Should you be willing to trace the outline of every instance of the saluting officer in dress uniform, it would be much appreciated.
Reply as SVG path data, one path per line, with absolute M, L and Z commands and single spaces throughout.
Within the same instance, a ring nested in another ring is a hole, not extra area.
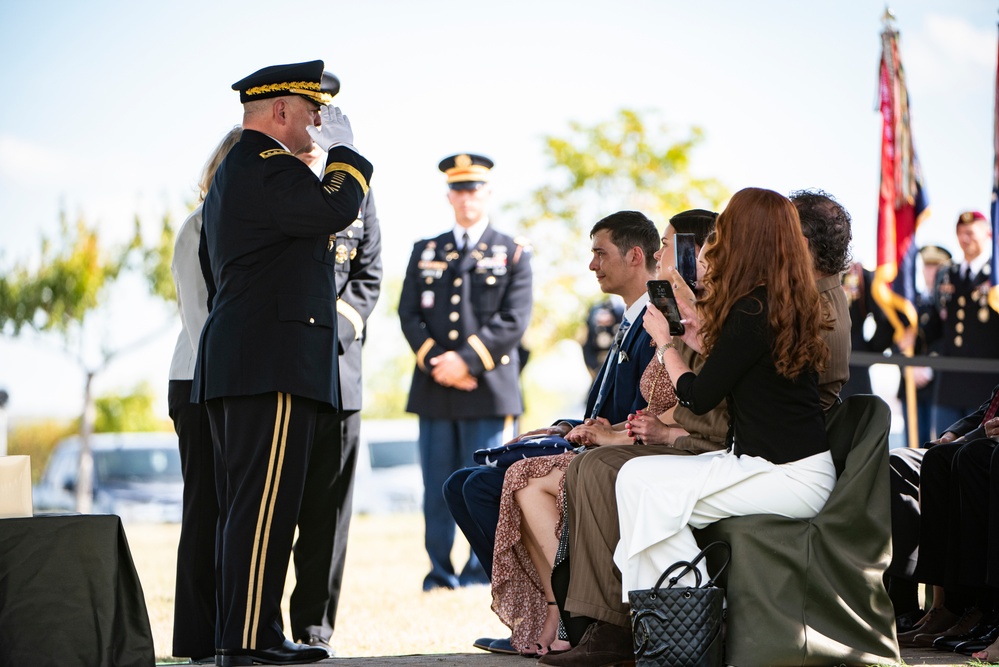
M 334 257 L 340 385 L 341 411 L 323 410 L 319 412 L 298 522 L 298 536 L 294 546 L 295 586 L 290 598 L 290 623 L 293 637 L 302 643 L 325 648 L 333 655 L 332 639 L 342 584 L 360 434 L 362 386 L 361 363 L 366 324 L 379 296 L 382 271 L 380 226 L 376 211 L 373 190 L 369 190 L 353 224 L 329 237 L 326 251 Z M 325 168 L 326 154 L 315 144 L 308 155 L 299 155 L 321 176 Z M 339 79 L 329 91 L 334 96 L 339 90 Z
M 939 281 L 938 293 L 939 309 L 935 311 L 926 326 L 926 337 L 929 344 L 942 338 L 943 346 L 941 354 L 953 357 L 999 359 L 999 315 L 989 307 L 987 299 L 991 276 L 991 227 L 986 217 L 977 210 L 961 213 L 956 225 L 956 235 L 964 256 L 964 261 L 954 263 L 945 269 Z M 938 433 L 944 428 L 976 410 L 982 396 L 988 395 L 997 383 L 996 375 L 989 373 L 943 371 L 938 374 L 934 426 L 934 431 Z
M 489 582 L 474 553 L 458 576 L 450 558 L 456 526 L 443 500 L 442 486 L 453 471 L 473 464 L 474 450 L 497 445 L 515 436 L 515 418 L 523 412 L 519 376 L 522 363 L 519 342 L 529 322 L 532 306 L 532 277 L 529 248 L 525 242 L 495 230 L 487 217 L 486 206 L 491 193 L 488 183 L 492 161 L 480 155 L 461 154 L 442 159 L 438 168 L 447 175 L 448 198 L 456 214 L 453 230 L 416 243 L 407 269 L 399 307 L 402 330 L 417 357 L 406 411 L 419 414 L 419 446 L 424 484 L 425 545 L 433 567 L 423 582 L 423 590 Z
M 204 204 L 200 254 L 209 294 L 210 312 L 202 332 L 193 382 L 192 401 L 207 402 L 216 455 L 215 470 L 219 506 L 216 653 L 219 665 L 294 664 L 326 658 L 326 649 L 295 644 L 283 636 L 280 605 L 318 411 L 340 408 L 337 347 L 335 249 L 329 249 L 329 238 L 355 221 L 372 172 L 371 164 L 354 150 L 349 122 L 322 91 L 323 61 L 265 67 L 233 85 L 244 106 L 242 138 L 219 166 Z M 318 179 L 294 154 L 309 148 L 314 140 L 328 153 L 323 179 Z

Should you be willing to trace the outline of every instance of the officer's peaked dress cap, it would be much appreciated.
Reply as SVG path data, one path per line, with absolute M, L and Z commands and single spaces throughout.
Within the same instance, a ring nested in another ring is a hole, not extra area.
M 937 265 L 948 264 L 952 261 L 952 256 L 950 252 L 944 248 L 934 245 L 923 246 L 919 251 L 919 254 L 926 265 Z
M 339 90 L 339 80 L 329 72 L 324 72 L 324 64 L 322 59 L 308 62 L 270 66 L 259 70 L 232 85 L 232 89 L 239 91 L 241 103 L 293 94 L 302 96 L 321 105 L 329 104 L 334 96 Z
M 475 189 L 489 180 L 489 173 L 494 164 L 492 160 L 484 156 L 466 153 L 449 156 L 442 160 L 438 166 L 441 171 L 446 174 L 449 187 L 455 190 L 464 190 Z

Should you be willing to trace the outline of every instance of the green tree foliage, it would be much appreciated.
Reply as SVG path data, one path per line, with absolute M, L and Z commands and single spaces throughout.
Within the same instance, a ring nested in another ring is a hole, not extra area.
M 89 225 L 81 218 L 72 226 L 61 213 L 59 234 L 56 240 L 42 237 L 40 258 L 36 264 L 24 262 L 0 273 L 0 333 L 17 336 L 25 330 L 55 335 L 84 371 L 83 402 L 84 407 L 80 422 L 80 432 L 83 443 L 80 461 L 80 484 L 77 491 L 77 511 L 89 512 L 91 498 L 89 485 L 91 461 L 87 440 L 94 427 L 94 401 L 92 389 L 94 377 L 105 369 L 118 354 L 141 345 L 160 332 L 161 327 L 153 328 L 126 345 L 113 348 L 103 341 L 97 362 L 88 359 L 87 323 L 108 297 L 109 292 L 124 270 L 138 267 L 143 270 L 152 294 L 168 299 L 173 294 L 169 271 L 173 235 L 166 217 L 158 243 L 148 249 L 143 248 L 139 221 L 137 217 L 130 238 L 122 244 L 103 243 L 97 227 Z M 162 286 L 164 279 L 171 283 L 169 291 Z
M 133 237 L 124 247 L 102 250 L 97 227 L 90 227 L 81 219 L 71 226 L 64 215 L 60 214 L 60 245 L 45 237 L 41 240 L 41 257 L 37 268 L 32 269 L 28 264 L 20 264 L 7 271 L 0 280 L 0 331 L 18 335 L 25 326 L 40 332 L 50 331 L 69 337 L 73 328 L 82 322 L 87 313 L 99 305 L 107 285 L 114 281 L 126 263 L 128 254 L 142 240 Z
M 536 300 L 528 342 L 541 351 L 560 339 L 577 338 L 588 307 L 598 296 L 598 288 L 587 268 L 590 256 L 588 231 L 601 217 L 626 209 L 642 211 L 662 229 L 672 215 L 696 206 L 716 210 L 730 193 L 717 179 L 696 177 L 689 172 L 692 153 L 703 141 L 703 131 L 696 126 L 679 133 L 659 119 L 659 113 L 622 109 L 613 119 L 590 126 L 572 122 L 566 137 L 547 136 L 544 149 L 553 180 L 536 188 L 524 201 L 511 207 L 535 247 Z
M 154 412 L 155 393 L 149 382 L 142 382 L 128 394 L 108 393 L 97 397 L 95 401 L 95 411 L 94 432 L 127 432 L 164 430 L 170 427 Z
M 165 215 L 162 220 L 162 224 L 155 243 L 149 247 L 142 249 L 140 269 L 147 280 L 150 293 L 168 302 L 176 302 L 177 298 L 175 286 L 171 270 L 175 240 L 175 232 L 169 215 Z M 137 227 L 139 223 L 138 217 L 136 223 Z

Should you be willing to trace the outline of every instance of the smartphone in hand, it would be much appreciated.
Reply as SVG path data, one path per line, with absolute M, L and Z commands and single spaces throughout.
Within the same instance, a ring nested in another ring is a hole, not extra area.
M 651 303 L 665 316 L 669 324 L 670 334 L 674 336 L 682 336 L 686 330 L 681 320 L 681 316 L 671 283 L 665 280 L 649 280 L 647 286 Z
M 674 265 L 684 280 L 692 290 L 696 289 L 697 279 L 697 256 L 696 235 L 687 233 L 677 233 L 674 238 Z

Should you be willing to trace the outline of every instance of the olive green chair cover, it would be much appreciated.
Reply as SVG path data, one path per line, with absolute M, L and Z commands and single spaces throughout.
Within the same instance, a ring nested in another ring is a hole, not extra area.
M 771 515 L 755 515 L 725 519 L 696 532 L 702 546 L 719 539 L 731 544 L 732 560 L 719 583 L 727 590 L 726 664 L 741 667 L 808 665 L 868 665 L 900 662 L 894 623 L 894 611 L 881 579 L 891 557 L 888 460 L 889 406 L 877 396 L 857 395 L 834 407 L 827 418 L 829 441 L 839 478 L 823 510 L 811 520 L 790 519 Z

